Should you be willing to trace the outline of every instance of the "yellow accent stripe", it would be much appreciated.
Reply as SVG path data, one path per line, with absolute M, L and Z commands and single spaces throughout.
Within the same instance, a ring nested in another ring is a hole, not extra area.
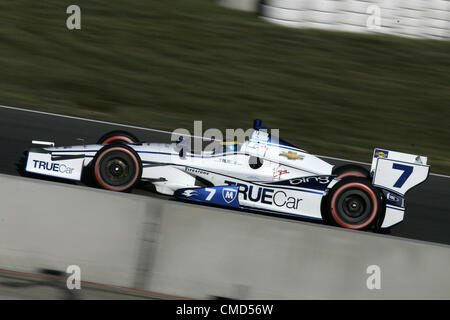
M 228 142 L 221 142 L 222 145 L 236 145 L 237 143 L 237 141 L 232 141 Z

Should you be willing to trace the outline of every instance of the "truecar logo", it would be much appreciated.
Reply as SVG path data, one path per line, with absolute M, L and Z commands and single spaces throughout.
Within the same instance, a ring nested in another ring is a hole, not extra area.
M 75 168 L 71 168 L 63 164 L 53 163 L 48 162 L 39 160 L 33 160 L 34 166 L 35 169 L 51 171 L 55 172 L 59 172 L 65 174 L 72 174 Z

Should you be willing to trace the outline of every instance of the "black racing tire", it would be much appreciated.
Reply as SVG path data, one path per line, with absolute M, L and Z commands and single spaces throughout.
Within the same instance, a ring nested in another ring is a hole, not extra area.
M 110 144 L 104 147 L 98 152 L 92 162 L 93 178 L 99 186 L 110 191 L 123 192 L 131 190 L 140 180 L 142 173 L 142 164 L 139 155 L 131 148 L 125 145 Z
M 381 194 L 378 189 L 373 186 L 366 178 L 360 177 L 348 177 L 335 184 L 325 197 L 322 209 L 323 219 L 330 224 L 345 228 L 357 230 L 368 230 L 376 226 L 383 213 L 383 203 Z
M 342 179 L 348 177 L 356 177 L 369 178 L 370 176 L 370 172 L 366 169 L 360 166 L 351 164 L 347 164 L 347 165 L 340 166 L 333 169 L 332 174 L 337 176 L 337 178 Z
M 97 142 L 97 144 L 115 144 L 134 143 L 139 143 L 139 139 L 137 137 L 130 133 L 125 131 L 117 130 L 116 131 L 112 131 L 107 133 L 100 138 Z

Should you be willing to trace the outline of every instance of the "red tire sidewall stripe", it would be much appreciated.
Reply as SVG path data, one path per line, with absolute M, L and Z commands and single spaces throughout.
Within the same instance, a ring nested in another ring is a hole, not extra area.
M 378 210 L 378 203 L 377 198 L 373 190 L 372 190 L 367 186 L 361 183 L 356 183 L 352 183 L 346 184 L 340 187 L 334 194 L 331 201 L 331 207 L 332 215 L 335 221 L 341 226 L 346 228 L 355 229 L 361 229 L 369 225 L 375 218 L 377 214 Z M 354 225 L 348 224 L 341 220 L 338 215 L 335 208 L 337 196 L 345 190 L 352 187 L 356 187 L 365 190 L 369 195 L 373 201 L 374 207 L 372 211 L 371 216 L 368 221 L 367 221 L 361 225 Z
M 124 141 L 128 143 L 133 143 L 133 140 L 127 137 L 123 136 L 115 136 L 111 137 L 107 139 L 103 142 L 103 144 L 107 144 L 113 141 L 119 140 Z
M 349 176 L 364 177 L 364 178 L 367 177 L 363 174 L 359 172 L 355 171 L 350 171 L 352 172 L 347 172 L 342 174 L 337 177 L 337 178 L 341 179 Z
M 95 166 L 94 168 L 95 176 L 99 184 L 104 188 L 111 191 L 118 191 L 118 192 L 126 190 L 132 186 L 137 180 L 139 175 L 140 169 L 139 161 L 133 153 L 133 152 L 121 147 L 115 147 L 107 150 L 99 156 L 96 160 Z M 132 181 L 124 187 L 119 188 L 110 186 L 106 184 L 103 180 L 100 175 L 99 169 L 100 161 L 105 155 L 113 151 L 121 151 L 126 153 L 131 156 L 136 165 L 136 174 Z

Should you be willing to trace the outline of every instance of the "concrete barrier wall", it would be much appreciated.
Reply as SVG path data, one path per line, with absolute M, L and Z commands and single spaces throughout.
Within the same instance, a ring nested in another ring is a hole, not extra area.
M 115 193 L 75 186 L 0 175 L 0 268 L 34 273 L 38 268 L 65 270 L 69 264 L 80 265 L 82 272 L 82 280 L 148 290 L 168 294 L 196 298 L 219 296 L 240 299 L 388 299 L 394 298 L 411 299 L 450 299 L 450 281 L 446 273 L 450 262 L 450 247 L 328 227 L 320 225 L 193 205 L 141 196 Z M 368 290 L 366 283 L 368 278 L 367 269 L 369 265 L 378 265 L 381 271 L 381 290 Z
M 140 248 L 145 216 L 152 211 L 146 207 L 154 201 L 129 195 L 120 195 L 73 186 L 35 180 L 0 175 L 0 268 L 24 272 L 35 272 L 37 268 L 46 268 L 65 271 L 68 265 L 80 265 L 82 272 L 82 278 L 87 281 L 112 284 L 120 286 L 133 287 L 134 283 L 137 259 Z
M 260 11 L 262 17 L 271 22 L 291 27 L 302 28 L 315 28 L 339 31 L 379 33 L 421 38 L 450 39 L 450 0 L 444 0 L 320 0 L 262 0 L 257 2 L 250 0 L 235 1 L 231 0 L 221 0 L 221 4 L 238 9 L 243 8 L 251 8 L 255 11 Z
M 233 212 L 170 204 L 163 208 L 161 232 L 154 269 L 147 288 L 159 292 L 202 297 L 209 295 L 231 297 L 240 299 L 429 299 L 450 298 L 450 280 L 447 274 L 450 263 L 450 247 L 433 245 L 367 233 L 357 232 L 298 222 L 276 220 L 268 217 L 243 214 L 237 215 Z M 369 290 L 366 284 L 368 276 L 367 268 L 372 265 L 380 266 L 381 273 L 381 290 Z

